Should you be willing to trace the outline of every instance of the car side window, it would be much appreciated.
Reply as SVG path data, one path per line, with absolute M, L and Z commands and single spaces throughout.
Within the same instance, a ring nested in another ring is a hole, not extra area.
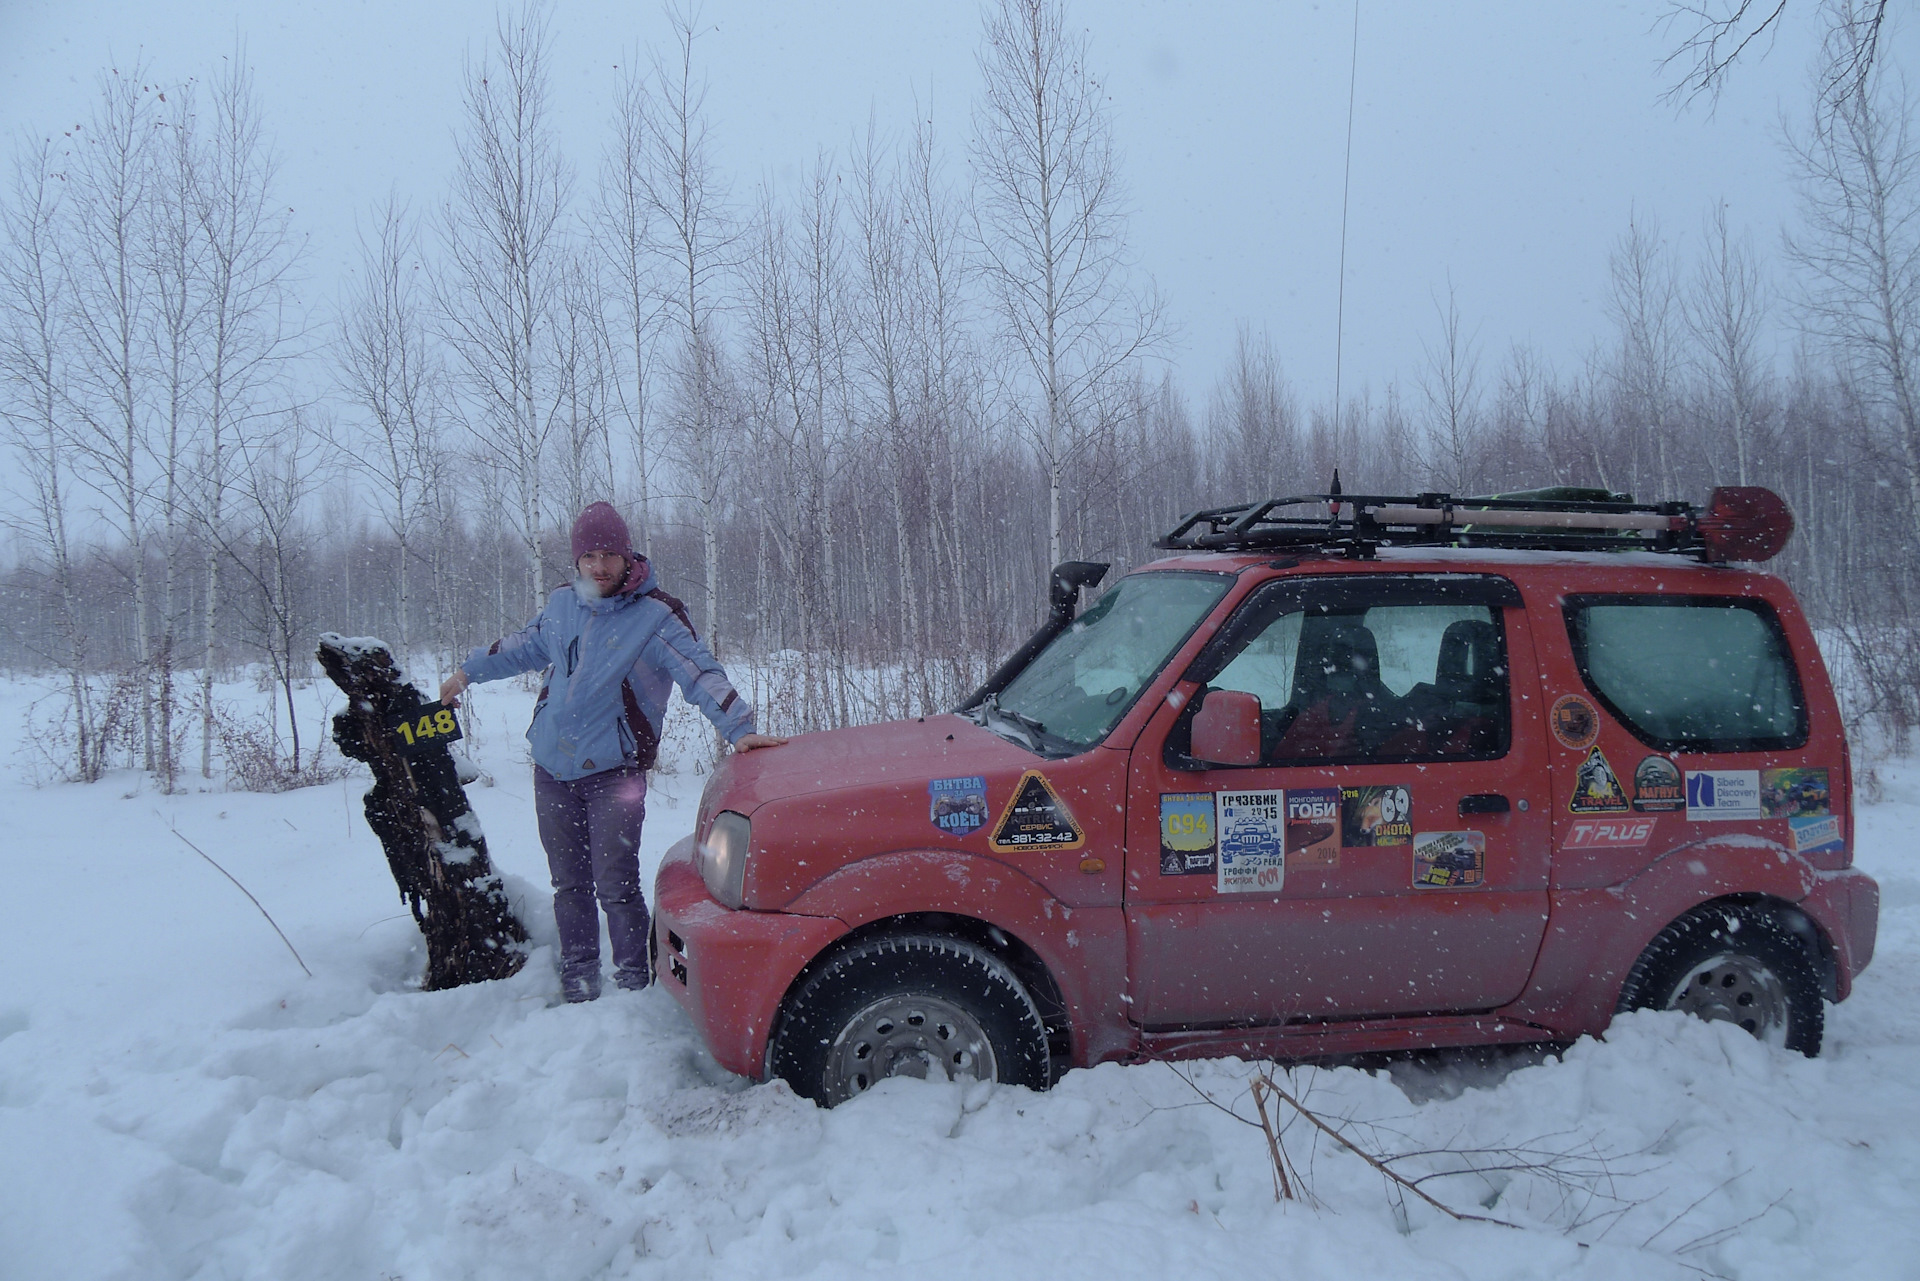
M 1777 616 L 1765 602 L 1728 597 L 1574 596 L 1564 606 L 1575 660 L 1590 691 L 1637 737 L 1650 746 L 1667 751 L 1741 751 L 1797 748 L 1807 742 L 1808 726 L 1802 688 Z
M 1374 604 L 1344 601 L 1323 606 L 1308 602 L 1280 613 L 1246 639 L 1205 686 L 1206 691 L 1237 690 L 1254 694 L 1261 703 L 1262 765 L 1487 759 L 1505 754 L 1510 737 L 1507 660 L 1499 610 L 1490 605 L 1458 603 Z

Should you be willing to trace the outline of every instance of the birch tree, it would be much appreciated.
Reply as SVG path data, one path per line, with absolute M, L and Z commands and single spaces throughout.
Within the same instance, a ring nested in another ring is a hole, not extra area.
M 722 367 L 721 339 L 716 330 L 720 284 L 732 265 L 738 231 L 728 207 L 726 186 L 715 163 L 704 110 L 706 85 L 694 77 L 696 19 L 690 8 L 669 11 L 675 41 L 670 53 L 653 60 L 658 99 L 655 109 L 639 113 L 645 140 L 644 161 L 634 167 L 648 217 L 648 243 L 656 259 L 658 302 L 671 338 L 672 417 L 667 424 L 700 524 L 704 578 L 703 635 L 718 654 L 719 524 L 725 473 L 737 449 L 735 422 L 723 411 L 724 389 L 712 381 Z
M 195 506 L 204 548 L 202 615 L 203 645 L 199 691 L 201 775 L 211 777 L 215 726 L 212 687 L 217 661 L 223 566 L 220 550 L 232 477 L 234 437 L 260 413 L 287 401 L 280 389 L 299 330 L 291 316 L 293 278 L 298 256 L 286 207 L 275 199 L 278 164 L 265 135 L 260 105 L 243 46 L 238 45 L 209 81 L 195 202 L 205 279 L 199 353 L 202 406 L 198 431 Z
M 45 563 L 45 580 L 54 601 L 54 635 L 45 655 L 63 674 L 74 741 L 73 776 L 82 781 L 97 780 L 104 766 L 104 745 L 95 739 L 87 634 L 78 597 L 68 511 L 71 483 L 65 406 L 68 348 L 66 303 L 56 242 L 61 230 L 60 190 L 50 141 L 24 145 L 14 161 L 11 200 L 0 208 L 0 414 L 17 468 L 16 501 L 10 505 L 8 523 Z
M 1884 414 L 1913 529 L 1920 535 L 1920 150 L 1911 134 L 1912 105 L 1902 85 L 1870 81 L 1791 143 L 1799 178 L 1804 227 L 1789 238 L 1789 253 L 1806 277 L 1802 309 L 1808 328 L 1838 359 L 1869 403 Z
M 1683 306 L 1704 381 L 1719 404 L 1733 449 L 1737 481 L 1742 486 L 1755 483 L 1755 456 L 1762 427 L 1763 360 L 1758 345 L 1767 320 L 1765 285 L 1751 246 L 1730 233 L 1725 205 L 1717 205 L 1707 221 L 1704 256 L 1698 264 Z
M 1610 373 L 1630 432 L 1650 446 L 1647 471 L 1641 471 L 1641 449 L 1634 449 L 1634 488 L 1640 490 L 1643 481 L 1652 481 L 1663 500 L 1675 497 L 1672 438 L 1677 430 L 1674 414 L 1681 350 L 1682 322 L 1679 306 L 1679 285 L 1672 259 L 1656 224 L 1637 216 L 1616 244 L 1609 260 L 1610 286 L 1605 306 L 1617 329 L 1618 343 Z
M 1048 484 L 1048 555 L 1056 563 L 1065 557 L 1062 495 L 1065 476 L 1095 436 L 1094 412 L 1105 380 L 1152 344 L 1158 332 L 1158 305 L 1130 289 L 1125 209 L 1101 86 L 1088 64 L 1088 41 L 1069 30 L 1060 0 L 999 0 L 987 13 L 984 49 L 979 58 L 984 90 L 975 113 L 973 219 L 984 279 L 1006 344 L 1024 373 L 1025 391 L 1017 410 Z
M 372 238 L 362 238 L 360 278 L 347 301 L 335 350 L 342 391 L 362 416 L 360 439 L 341 442 L 340 458 L 366 482 L 376 509 L 394 543 L 398 655 L 411 654 L 413 562 L 418 558 L 417 536 L 435 508 L 434 486 L 442 475 L 442 372 L 427 341 L 421 273 L 414 230 L 396 199 L 390 197 L 380 211 Z
M 159 90 L 146 82 L 146 68 L 137 64 L 126 73 L 104 72 L 96 105 L 75 139 L 66 169 L 70 223 L 58 243 L 76 353 L 66 395 L 76 478 L 100 498 L 121 540 L 130 582 L 143 768 L 155 765 L 148 555 L 148 475 L 154 300 L 145 259 L 153 199 L 153 149 Z
M 608 328 L 615 372 L 610 385 L 613 404 L 624 420 L 635 463 L 635 510 L 640 552 L 652 557 L 652 454 L 648 436 L 653 349 L 662 314 L 660 274 L 670 246 L 658 238 L 654 221 L 660 210 L 652 174 L 659 161 L 652 102 L 635 54 L 623 70 L 610 127 L 611 139 L 602 159 L 594 211 L 596 247 L 613 280 L 607 291 L 616 323 Z
M 1465 333 L 1456 296 L 1450 282 L 1445 301 L 1433 298 L 1439 327 L 1435 340 L 1426 346 L 1426 368 L 1419 383 L 1427 407 L 1425 465 L 1435 482 L 1455 494 L 1469 491 L 1476 481 L 1474 447 L 1480 429 L 1481 407 L 1478 355 L 1471 335 Z
M 187 517 L 188 453 L 199 428 L 200 356 L 207 309 L 205 243 L 198 226 L 203 180 L 194 85 L 178 85 L 157 122 L 161 128 L 154 148 L 151 215 L 147 220 L 146 266 L 153 295 L 152 362 L 156 402 L 151 444 L 162 578 L 151 679 L 154 695 L 154 768 L 164 791 L 173 791 L 179 769 L 175 754 L 175 676 L 181 612 L 184 525 Z
M 543 467 L 561 401 L 556 355 L 557 328 L 567 248 L 564 221 L 573 182 L 549 117 L 547 65 L 550 35 L 545 8 L 533 4 L 496 24 L 497 60 L 468 67 L 452 197 L 443 216 L 443 265 L 438 294 L 444 337 L 455 354 L 467 393 L 466 426 L 480 452 L 500 470 L 512 496 L 511 513 L 530 583 L 530 608 L 538 610 L 545 576 L 541 538 L 545 527 Z

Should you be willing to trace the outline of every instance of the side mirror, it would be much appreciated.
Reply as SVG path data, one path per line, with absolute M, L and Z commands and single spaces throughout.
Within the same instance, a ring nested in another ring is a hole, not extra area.
M 1261 733 L 1260 702 L 1254 694 L 1242 691 L 1216 690 L 1208 694 L 1192 723 L 1190 756 L 1203 762 L 1222 765 L 1255 765 L 1259 763 Z

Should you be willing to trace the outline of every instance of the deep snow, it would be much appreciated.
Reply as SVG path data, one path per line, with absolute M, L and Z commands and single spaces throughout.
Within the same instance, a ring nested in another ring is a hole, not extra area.
M 529 697 L 485 689 L 474 750 L 495 784 L 469 789 L 540 950 L 515 980 L 437 994 L 418 992 L 419 942 L 358 808 L 365 777 L 276 796 L 214 792 L 164 796 L 125 772 L 93 786 L 31 786 L 17 761 L 0 782 L 0 1278 L 505 1278 L 933 1275 L 1407 1278 L 1915 1277 L 1920 1256 L 1920 767 L 1881 764 L 1885 799 L 1860 810 L 1859 862 L 1882 882 L 1880 952 L 1849 1002 L 1830 1011 L 1827 1055 L 1816 1061 L 1765 1048 L 1726 1026 L 1642 1013 L 1557 1058 L 1362 1070 L 1296 1069 L 1293 1085 L 1384 1150 L 1534 1147 L 1607 1172 L 1568 1191 L 1529 1173 L 1428 1183 L 1450 1205 L 1528 1225 L 1457 1224 L 1420 1205 L 1400 1210 L 1371 1169 L 1294 1125 L 1285 1138 L 1319 1205 L 1276 1204 L 1262 1133 L 1200 1096 L 1250 1117 L 1249 1066 L 1232 1060 L 1075 1071 L 1048 1092 L 894 1081 L 833 1112 L 720 1072 L 665 992 L 617 993 L 587 1007 L 557 1006 L 549 909 L 520 730 Z M 644 867 L 686 830 L 702 780 L 686 764 L 699 727 L 682 725 L 679 772 L 655 775 Z M 315 973 L 310 980 L 247 899 L 171 831 L 176 828 L 258 895 Z M 16 730 L 32 686 L 0 686 L 0 724 Z

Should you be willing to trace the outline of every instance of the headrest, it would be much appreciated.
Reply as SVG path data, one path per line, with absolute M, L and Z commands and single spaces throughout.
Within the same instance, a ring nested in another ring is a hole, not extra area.
M 1437 660 L 1436 681 L 1442 684 L 1488 686 L 1496 676 L 1500 660 L 1498 632 L 1490 621 L 1469 619 L 1456 621 L 1448 626 L 1442 637 Z
M 1330 619 L 1309 653 L 1303 645 L 1302 658 L 1296 669 L 1295 699 L 1315 697 L 1332 689 L 1351 693 L 1356 681 L 1367 682 L 1377 678 L 1379 665 L 1377 640 L 1371 631 L 1358 619 Z

